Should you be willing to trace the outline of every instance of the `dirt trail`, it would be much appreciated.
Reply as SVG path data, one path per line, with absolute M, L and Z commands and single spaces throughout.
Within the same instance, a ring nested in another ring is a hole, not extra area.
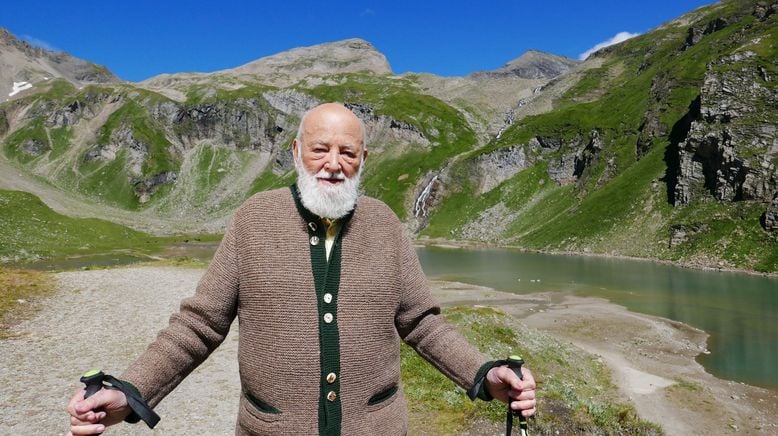
M 89 369 L 100 368 L 111 374 L 119 374 L 153 339 L 183 298 L 192 294 L 204 270 L 169 267 L 130 267 L 106 270 L 56 273 L 60 291 L 41 303 L 41 309 L 35 317 L 14 327 L 15 338 L 0 341 L 0 434 L 66 434 L 68 422 L 64 407 L 78 383 L 79 375 Z M 433 292 L 445 304 L 483 304 L 500 308 L 525 323 L 572 342 L 585 350 L 599 355 L 613 371 L 614 379 L 626 400 L 631 401 L 644 418 L 661 423 L 670 435 L 717 433 L 774 434 L 778 433 L 778 393 L 718 379 L 706 374 L 693 358 L 704 346 L 706 334 L 676 322 L 632 313 L 601 299 L 564 296 L 557 294 L 514 295 L 469 285 L 441 282 L 433 284 Z M 220 348 L 156 408 L 162 419 L 154 434 L 233 434 L 240 390 L 237 365 L 237 324 Z M 106 434 L 152 434 L 143 424 L 131 426 L 123 424 Z M 677 387 L 678 378 L 699 385 L 699 392 Z

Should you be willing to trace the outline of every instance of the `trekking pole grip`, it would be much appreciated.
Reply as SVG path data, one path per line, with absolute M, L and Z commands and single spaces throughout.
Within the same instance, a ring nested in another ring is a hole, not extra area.
M 79 380 L 86 385 L 84 399 L 88 398 L 103 388 L 103 379 L 105 375 L 101 370 L 91 370 L 84 374 Z
M 523 375 L 521 371 L 522 365 L 524 364 L 524 360 L 520 357 L 512 354 L 507 360 L 508 367 L 518 376 L 520 380 L 523 380 Z M 509 399 L 508 409 L 510 414 L 519 418 L 519 425 L 521 436 L 528 436 L 528 429 L 527 418 L 522 415 L 520 411 L 514 411 L 510 409 L 510 396 Z M 508 434 L 510 431 L 510 424 L 508 426 Z

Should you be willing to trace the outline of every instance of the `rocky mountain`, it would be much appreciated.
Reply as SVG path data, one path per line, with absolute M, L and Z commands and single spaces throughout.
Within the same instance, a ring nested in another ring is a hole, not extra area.
M 341 41 L 297 48 L 271 56 L 265 57 L 233 69 L 236 74 L 252 74 L 264 76 L 276 76 L 280 74 L 285 74 L 298 80 L 311 76 L 332 74 L 334 72 L 344 73 L 357 72 L 370 72 L 380 75 L 393 73 L 385 56 L 381 53 L 370 43 L 361 39 L 350 39 Z
M 5 29 L 0 28 L 0 101 L 5 101 L 31 88 L 53 79 L 62 78 L 77 86 L 82 86 L 93 83 L 117 83 L 121 80 L 103 66 L 79 59 L 63 52 L 52 52 L 29 44 L 17 38 Z
M 463 77 L 440 77 L 428 74 L 393 75 L 384 56 L 363 40 L 350 40 L 291 50 L 232 69 L 213 73 L 181 73 L 159 76 L 140 83 L 75 85 L 68 79 L 51 80 L 0 104 L 1 163 L 17 168 L 21 177 L 41 178 L 61 188 L 64 195 L 76 195 L 140 217 L 155 216 L 191 229 L 219 230 L 235 206 L 258 190 L 288 185 L 295 177 L 288 147 L 302 112 L 322 101 L 343 101 L 365 121 L 372 155 L 364 176 L 364 191 L 387 202 L 419 237 L 465 239 L 555 251 L 592 252 L 666 259 L 708 266 L 778 271 L 778 146 L 775 121 L 778 42 L 776 3 L 728 0 L 696 10 L 640 36 L 601 50 L 582 63 L 532 50 L 497 70 Z
M 517 58 L 509 62 L 496 70 L 473 73 L 474 77 L 515 76 L 526 79 L 552 79 L 568 72 L 576 67 L 580 62 L 563 56 L 555 55 L 542 52 L 535 50 L 529 50 Z
M 141 86 L 164 93 L 176 99 L 175 90 L 184 90 L 189 87 L 198 85 L 208 86 L 214 82 L 233 83 L 242 79 L 253 81 L 259 81 L 264 84 L 282 87 L 290 86 L 302 81 L 320 82 L 334 74 L 359 73 L 369 73 L 377 75 L 390 75 L 392 71 L 386 57 L 367 41 L 357 38 L 293 49 L 270 56 L 264 57 L 236 68 L 209 73 L 180 73 L 159 75 L 142 82 Z

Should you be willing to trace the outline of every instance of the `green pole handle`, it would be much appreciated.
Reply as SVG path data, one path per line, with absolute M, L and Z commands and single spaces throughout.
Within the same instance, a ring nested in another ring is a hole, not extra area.
M 79 380 L 86 385 L 84 399 L 88 398 L 103 388 L 103 379 L 105 375 L 101 370 L 91 370 L 84 374 Z

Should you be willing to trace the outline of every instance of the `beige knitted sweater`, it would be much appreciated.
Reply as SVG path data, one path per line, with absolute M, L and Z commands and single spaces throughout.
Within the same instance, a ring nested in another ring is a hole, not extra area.
M 407 430 L 407 412 L 400 382 L 400 338 L 460 386 L 470 389 L 480 367 L 488 361 L 441 317 L 439 307 L 428 291 L 426 280 L 412 245 L 396 215 L 381 201 L 361 196 L 352 218 L 343 225 L 339 246 L 341 256 L 340 283 L 331 308 L 319 300 L 323 294 L 317 290 L 312 267 L 311 227 L 294 203 L 294 197 L 288 188 L 255 194 L 238 209 L 212 261 L 193 296 L 182 301 L 179 312 L 171 316 L 170 324 L 120 378 L 133 383 L 153 408 L 223 341 L 236 314 L 239 320 L 239 363 L 242 388 L 236 434 L 315 434 L 322 431 L 324 419 L 330 428 L 335 420 L 340 433 L 350 435 L 383 435 L 404 434 Z M 339 346 L 335 348 L 339 368 L 324 371 L 321 341 L 323 328 L 335 328 Z M 333 320 L 323 323 L 321 309 L 330 312 Z

